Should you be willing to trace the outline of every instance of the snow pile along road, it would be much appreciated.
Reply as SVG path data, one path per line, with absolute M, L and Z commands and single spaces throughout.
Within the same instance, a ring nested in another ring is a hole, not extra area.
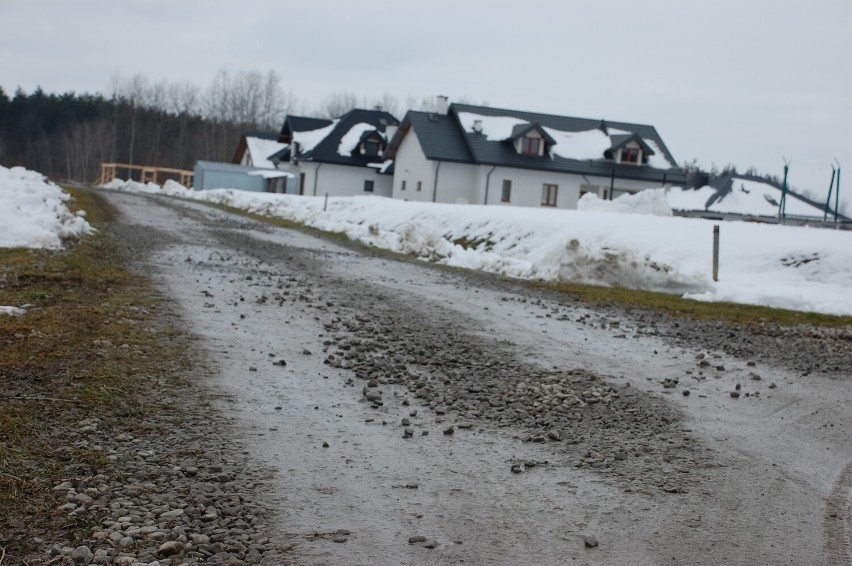
M 61 249 L 65 240 L 74 239 L 93 232 L 93 228 L 87 222 L 83 211 L 71 212 L 67 205 L 71 197 L 39 173 L 19 167 L 10 169 L 0 166 L 0 196 L 4 204 L 0 207 L 0 248 L 34 248 Z M 26 309 L 13 306 L 0 306 L 0 315 L 19 316 L 25 314 Z
M 0 248 L 37 248 L 58 249 L 62 247 L 65 240 L 74 239 L 93 232 L 93 228 L 86 222 L 84 211 L 71 212 L 68 207 L 71 197 L 58 186 L 48 180 L 39 173 L 19 167 L 7 168 L 0 166 L 0 196 L 4 202 L 0 210 Z
M 107 186 L 112 189 L 151 192 L 223 204 L 255 213 L 287 219 L 323 230 L 345 233 L 352 240 L 448 265 L 491 272 L 517 278 L 575 282 L 677 293 L 696 300 L 734 302 L 852 316 L 852 298 L 847 291 L 852 285 L 852 233 L 831 230 L 732 222 L 722 223 L 719 282 L 712 281 L 712 221 L 668 216 L 672 209 L 662 204 L 663 190 L 648 191 L 608 203 L 585 198 L 582 211 L 502 206 L 459 205 L 409 202 L 373 196 L 329 198 L 326 211 L 324 198 L 251 192 L 227 189 L 192 191 L 170 182 L 161 190 L 131 182 L 114 181 Z

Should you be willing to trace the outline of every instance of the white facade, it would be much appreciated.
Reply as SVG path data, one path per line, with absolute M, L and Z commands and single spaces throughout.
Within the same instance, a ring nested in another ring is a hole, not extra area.
M 306 161 L 302 161 L 297 164 L 291 164 L 289 168 L 297 177 L 299 190 L 296 192 L 309 196 L 349 196 L 372 195 L 391 197 L 393 178 L 389 175 L 380 174 L 377 169 L 369 167 L 344 165 Z M 373 191 L 368 190 L 371 186 Z
M 576 209 L 580 196 L 586 192 L 593 192 L 601 198 L 613 198 L 625 193 L 634 193 L 647 188 L 659 188 L 659 183 L 616 178 L 613 185 L 612 178 L 528 169 L 427 160 L 413 127 L 402 140 L 397 150 L 395 157 L 392 197 L 411 201 L 465 204 L 477 204 L 527 206 L 549 206 L 565 209 Z M 508 201 L 504 200 L 504 182 L 509 182 Z M 531 135 L 539 137 L 535 131 Z

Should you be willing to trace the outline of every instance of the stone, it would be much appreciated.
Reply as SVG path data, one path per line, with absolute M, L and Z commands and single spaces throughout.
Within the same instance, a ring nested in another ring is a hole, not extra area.
M 70 555 L 71 559 L 76 563 L 87 564 L 91 564 L 94 558 L 93 552 L 86 546 L 79 546 L 74 548 Z
M 587 548 L 593 548 L 598 547 L 599 543 L 595 536 L 588 535 L 584 537 L 584 546 Z
M 446 435 L 450 435 L 454 434 L 455 430 L 454 426 L 451 425 L 443 430 L 443 434 Z
M 427 537 L 419 535 L 414 535 L 416 536 L 411 536 L 408 540 L 409 544 L 412 544 L 423 543 L 427 541 Z
M 176 541 L 169 541 L 164 543 L 158 548 L 157 553 L 159 555 L 168 557 L 181 553 L 185 547 L 184 543 Z

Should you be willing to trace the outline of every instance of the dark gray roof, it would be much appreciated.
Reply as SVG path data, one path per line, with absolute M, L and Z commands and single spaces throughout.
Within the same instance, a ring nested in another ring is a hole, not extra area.
M 685 184 L 685 176 L 679 168 L 656 169 L 646 165 L 620 164 L 604 158 L 589 160 L 569 159 L 554 155 L 533 156 L 518 154 L 510 141 L 490 140 L 481 133 L 465 131 L 458 117 L 459 113 L 465 112 L 484 116 L 511 117 L 557 130 L 575 132 L 601 129 L 602 120 L 569 117 L 462 104 L 452 104 L 447 115 L 411 111 L 407 113 L 399 130 L 391 141 L 389 157 L 393 157 L 408 130 L 413 126 L 427 159 L 480 164 L 596 176 L 609 176 L 654 182 L 664 181 L 675 184 Z M 641 138 L 653 141 L 670 163 L 676 163 L 654 126 L 611 121 L 605 121 L 606 128 L 625 130 L 636 134 Z
M 277 137 L 277 141 L 289 144 L 292 140 L 292 134 L 296 132 L 310 131 L 322 128 L 331 124 L 332 120 L 320 118 L 296 116 L 288 115 L 285 119 L 284 123 Z
M 407 133 L 413 128 L 427 159 L 431 160 L 467 163 L 473 162 L 473 158 L 468 149 L 461 131 L 453 117 L 446 115 L 415 111 L 409 111 L 404 118 L 396 134 L 390 141 L 388 157 L 392 158 Z
M 331 130 L 327 136 L 320 141 L 310 150 L 292 157 L 301 160 L 359 166 L 365 166 L 369 163 L 383 162 L 385 158 L 381 156 L 372 156 L 362 155 L 356 151 L 351 155 L 343 156 L 337 152 L 342 138 L 357 124 L 366 123 L 375 127 L 375 131 L 381 133 L 384 141 L 384 133 L 388 125 L 398 125 L 399 121 L 393 116 L 385 111 L 375 110 L 353 109 L 342 116 Z M 383 146 L 387 143 L 385 139 Z

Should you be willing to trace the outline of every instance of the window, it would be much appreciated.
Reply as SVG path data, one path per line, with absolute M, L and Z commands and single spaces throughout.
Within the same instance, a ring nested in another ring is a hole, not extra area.
M 369 140 L 364 143 L 364 151 L 362 152 L 368 156 L 373 157 L 378 156 L 380 152 L 380 146 L 378 142 L 373 140 Z
M 374 181 L 372 180 L 365 180 L 364 183 L 364 191 L 367 192 L 373 192 L 374 190 Z
M 542 140 L 540 138 L 532 137 L 523 137 L 521 145 L 521 153 L 527 155 L 539 155 Z
M 511 180 L 505 179 L 502 184 L 501 202 L 506 202 L 506 203 L 510 202 L 511 196 L 511 187 L 512 183 Z
M 557 198 L 558 186 L 554 184 L 544 184 L 542 194 L 542 206 L 550 206 L 555 207 L 557 203 Z
M 405 191 L 406 189 L 406 182 L 407 181 L 403 180 L 401 182 L 401 191 Z
M 417 186 L 416 190 L 419 191 L 423 190 L 422 189 L 422 183 L 421 181 L 417 181 Z
M 621 163 L 639 163 L 639 148 L 621 148 Z

